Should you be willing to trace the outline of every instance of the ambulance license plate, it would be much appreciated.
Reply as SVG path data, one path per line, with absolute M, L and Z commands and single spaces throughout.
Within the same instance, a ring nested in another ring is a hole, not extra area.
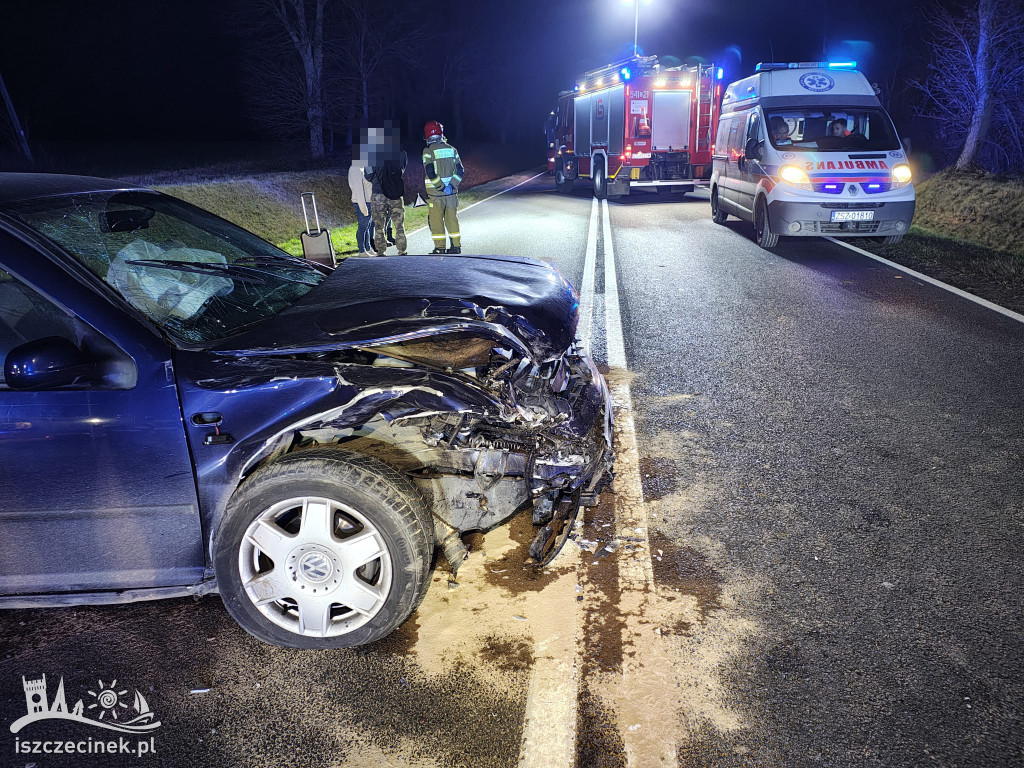
M 858 221 L 870 221 L 874 219 L 875 210 L 833 210 L 831 213 L 831 222 Z

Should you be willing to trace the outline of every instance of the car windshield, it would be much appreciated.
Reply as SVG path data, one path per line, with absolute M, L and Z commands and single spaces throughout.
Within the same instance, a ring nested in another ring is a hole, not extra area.
M 166 195 L 142 190 L 80 194 L 26 201 L 10 206 L 7 211 L 64 249 L 174 339 L 189 345 L 203 345 L 235 334 L 286 309 L 323 280 L 325 272 L 306 261 L 289 256 L 258 237 L 214 215 Z
M 889 117 L 881 109 L 873 108 L 838 107 L 796 107 L 772 110 L 767 112 L 768 134 L 774 147 L 785 150 L 850 151 L 886 151 L 899 149 L 900 145 Z

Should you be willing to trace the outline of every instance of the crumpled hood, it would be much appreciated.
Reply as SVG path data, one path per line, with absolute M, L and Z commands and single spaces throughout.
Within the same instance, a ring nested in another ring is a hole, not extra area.
M 257 326 L 218 344 L 214 349 L 221 352 L 275 354 L 351 347 L 403 334 L 426 334 L 435 329 L 455 327 L 481 328 L 483 324 L 499 325 L 517 337 L 539 361 L 560 355 L 574 339 L 578 318 L 578 296 L 559 271 L 537 259 L 500 256 L 399 256 L 393 257 L 347 259 L 328 277 L 293 306 Z

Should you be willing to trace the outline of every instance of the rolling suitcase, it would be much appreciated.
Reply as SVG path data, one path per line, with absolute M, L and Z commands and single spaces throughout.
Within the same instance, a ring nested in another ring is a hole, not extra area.
M 302 193 L 300 197 L 305 221 L 306 229 L 300 236 L 304 258 L 313 262 L 334 268 L 337 264 L 329 230 L 321 229 L 314 194 L 310 192 Z M 311 229 L 309 216 L 307 208 L 307 199 L 312 209 L 316 230 Z

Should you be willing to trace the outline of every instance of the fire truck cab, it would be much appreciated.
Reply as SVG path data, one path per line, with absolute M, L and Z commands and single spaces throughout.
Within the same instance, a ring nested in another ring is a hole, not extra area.
M 559 192 L 570 193 L 577 178 L 592 178 L 595 195 L 600 198 L 627 195 L 636 187 L 649 187 L 665 193 L 692 191 L 695 184 L 710 179 L 713 149 L 712 128 L 717 123 L 722 71 L 713 65 L 661 67 L 656 56 L 634 57 L 585 73 L 571 90 L 560 92 L 554 116 L 553 137 L 549 132 L 548 163 Z

